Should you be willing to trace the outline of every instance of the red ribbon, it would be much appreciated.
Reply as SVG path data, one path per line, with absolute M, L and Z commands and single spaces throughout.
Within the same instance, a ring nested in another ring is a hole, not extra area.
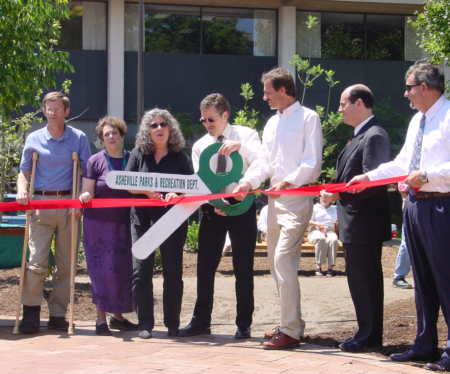
M 93 199 L 88 203 L 83 204 L 78 200 L 45 200 L 31 201 L 26 205 L 21 205 L 15 202 L 0 203 L 0 211 L 36 210 L 41 209 L 99 208 L 126 207 L 159 206 L 163 206 L 212 200 L 236 196 L 232 193 L 220 194 L 201 195 L 182 197 L 176 197 L 172 199 L 168 203 L 160 200 L 142 199 Z M 404 181 L 408 176 L 397 177 L 373 181 L 356 183 L 348 188 L 346 183 L 318 185 L 275 191 L 269 193 L 276 195 L 319 195 L 321 190 L 331 193 L 340 193 L 354 190 L 391 184 Z M 267 192 L 263 190 L 254 190 L 249 193 Z

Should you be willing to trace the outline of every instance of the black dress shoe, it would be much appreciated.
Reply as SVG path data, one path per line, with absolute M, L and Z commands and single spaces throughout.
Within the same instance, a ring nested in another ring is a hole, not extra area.
M 251 328 L 238 328 L 235 334 L 235 339 L 246 339 L 251 338 Z
M 178 336 L 179 334 L 179 328 L 168 328 L 168 336 Z
M 191 324 L 188 325 L 188 326 L 180 330 L 179 331 L 178 336 L 182 336 L 186 337 L 200 335 L 204 335 L 211 334 L 211 329 L 208 327 L 202 327 Z
M 366 348 L 366 347 L 360 344 L 353 340 L 354 341 L 346 342 L 345 342 L 339 345 L 339 347 L 342 351 L 349 352 L 360 352 L 365 350 Z
M 440 355 L 438 351 L 434 353 L 425 355 L 420 355 L 411 350 L 408 351 L 403 353 L 393 354 L 390 357 L 391 360 L 401 362 L 411 362 L 409 361 L 415 362 L 419 361 L 432 362 L 438 361 L 440 359 Z
M 450 364 L 449 360 L 442 359 L 438 361 L 433 363 L 428 363 L 425 365 L 425 369 L 433 371 L 442 371 L 442 372 L 446 371 L 450 371 Z
M 393 280 L 393 287 L 405 289 L 411 289 L 413 288 L 412 285 L 407 282 L 406 281 L 404 277 L 400 277 L 402 278 L 394 279 Z
M 106 323 L 103 323 L 99 325 L 96 324 L 95 329 L 96 334 L 102 336 L 111 336 L 112 334 Z
M 108 326 L 112 329 L 126 331 L 137 331 L 138 329 L 138 325 L 133 323 L 132 323 L 126 319 L 122 320 L 123 321 L 114 318 L 112 315 L 110 318 L 110 326 Z
M 68 331 L 69 327 L 69 322 L 65 317 L 61 316 L 56 316 L 58 317 L 49 317 L 49 320 L 47 324 L 47 329 L 53 330 L 64 331 Z M 75 324 L 73 324 L 73 327 L 75 327 Z
M 340 340 L 339 343 L 340 344 L 346 343 L 350 343 L 354 341 L 354 337 L 352 337 L 344 340 Z

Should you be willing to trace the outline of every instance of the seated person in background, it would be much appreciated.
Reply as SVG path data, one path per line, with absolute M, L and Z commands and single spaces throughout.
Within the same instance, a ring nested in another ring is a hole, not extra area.
M 337 234 L 335 232 L 335 224 L 337 221 L 337 207 L 325 202 L 323 198 L 319 196 L 319 203 L 314 204 L 313 213 L 309 225 L 308 241 L 315 246 L 315 250 L 316 264 L 317 266 L 315 274 L 318 276 L 323 276 L 321 265 L 325 263 L 327 256 L 328 258 L 328 270 L 326 276 L 333 277 L 333 269 L 339 246 Z
M 264 234 L 265 237 L 267 233 L 267 219 L 268 205 L 266 205 L 261 209 L 257 224 L 257 229 Z

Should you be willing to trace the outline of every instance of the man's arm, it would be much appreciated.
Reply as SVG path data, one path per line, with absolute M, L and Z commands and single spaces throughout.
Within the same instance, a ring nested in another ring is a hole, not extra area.
M 16 199 L 17 203 L 21 204 L 22 205 L 27 205 L 30 199 L 30 196 L 28 192 L 28 186 L 31 173 L 32 172 L 22 172 L 18 174 L 17 183 L 17 194 Z

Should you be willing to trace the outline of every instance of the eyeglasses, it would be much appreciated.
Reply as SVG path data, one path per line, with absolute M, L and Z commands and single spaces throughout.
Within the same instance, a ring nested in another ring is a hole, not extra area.
M 48 107 L 44 108 L 44 109 L 46 113 L 54 114 L 58 114 L 62 112 L 63 111 L 59 108 L 49 108 Z
M 415 84 L 406 84 L 406 90 L 407 92 L 411 92 L 412 88 L 416 86 L 419 86 L 423 83 L 417 83 Z
M 160 126 L 162 128 L 163 128 L 169 125 L 167 122 L 161 122 L 160 124 L 156 123 L 150 124 L 150 128 L 155 129 L 156 129 Z
M 207 121 L 211 123 L 213 123 L 220 115 L 221 117 L 221 114 L 217 114 L 217 115 L 211 118 L 203 119 L 205 118 L 200 118 L 200 123 L 201 121 L 204 125 Z

